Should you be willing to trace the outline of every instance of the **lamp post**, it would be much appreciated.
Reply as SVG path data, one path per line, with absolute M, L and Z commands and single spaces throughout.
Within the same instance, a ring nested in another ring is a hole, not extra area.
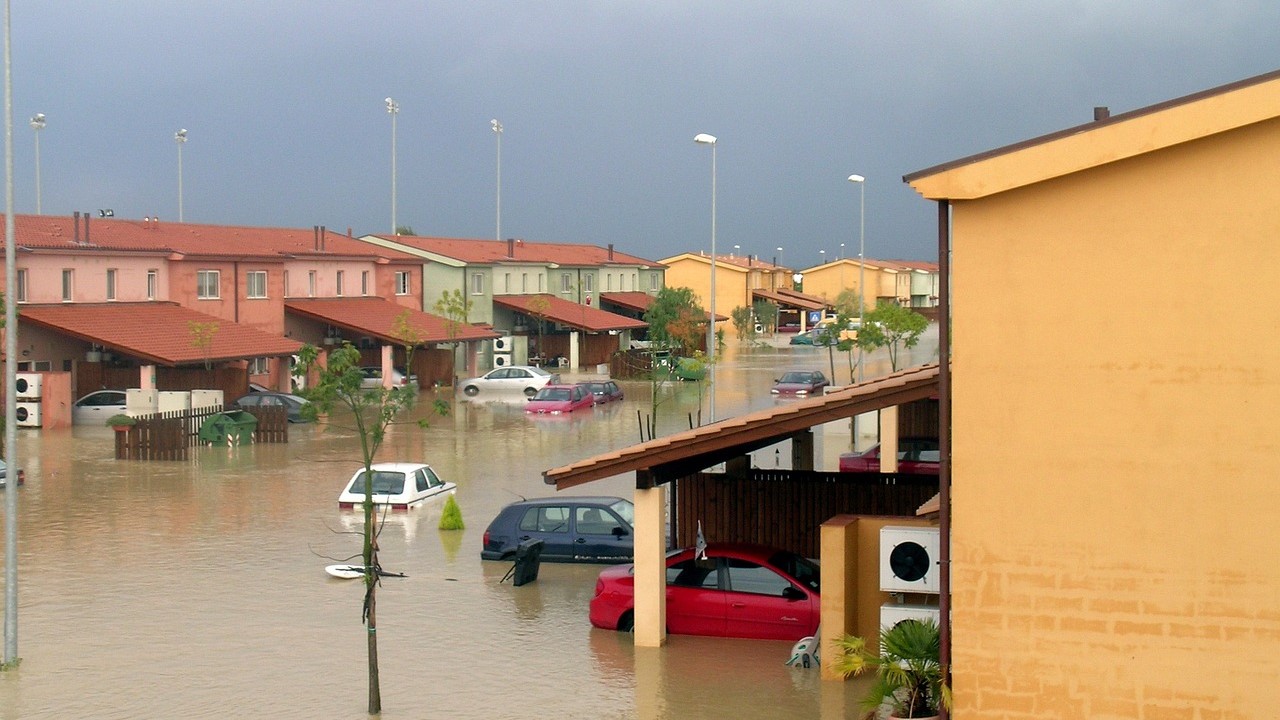
M 503 128 L 502 124 L 496 119 L 491 119 L 491 126 L 496 138 L 496 161 L 497 165 L 496 178 L 496 223 L 495 240 L 501 241 L 502 237 L 501 230 L 501 143 Z
M 864 250 L 865 226 L 865 179 L 862 175 L 853 174 L 848 177 L 849 181 L 858 185 L 860 193 L 859 228 L 859 279 L 858 283 L 859 303 L 859 332 L 861 332 L 864 323 L 866 298 L 864 282 L 865 272 Z M 858 356 L 857 371 L 857 382 L 861 383 L 863 376 L 863 353 L 860 348 Z
M 38 113 L 30 119 L 30 124 L 34 131 L 35 141 L 35 174 L 36 196 L 36 215 L 42 214 L 41 205 L 41 178 L 40 155 L 40 141 L 39 143 L 40 132 L 46 125 L 46 116 L 42 113 Z
M 183 222 L 184 218 L 183 191 L 183 176 L 182 153 L 183 147 L 187 139 L 187 129 L 184 128 L 177 131 L 174 136 L 175 142 L 177 146 L 178 170 L 178 223 Z
M 716 259 L 716 137 L 703 133 L 695 136 L 694 143 L 711 145 L 711 174 L 712 178 L 711 195 L 711 223 L 710 292 L 707 349 L 708 364 L 710 365 L 709 408 L 709 420 L 715 422 L 715 365 L 716 279 L 717 272 Z
M 397 196 L 396 183 L 397 179 L 396 162 L 396 121 L 399 109 L 398 103 L 388 96 L 384 101 L 388 112 L 391 117 L 391 217 L 392 236 L 398 234 L 397 217 Z

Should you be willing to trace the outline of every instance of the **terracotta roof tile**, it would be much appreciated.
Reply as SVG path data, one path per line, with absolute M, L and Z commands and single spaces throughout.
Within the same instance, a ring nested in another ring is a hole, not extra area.
M 547 294 L 534 295 L 500 295 L 494 297 L 494 303 L 530 315 L 540 314 L 554 321 L 593 332 L 603 332 L 611 330 L 636 329 L 649 327 L 645 322 L 569 301 Z M 529 305 L 536 297 L 547 301 L 546 310 L 535 314 Z
M 656 297 L 644 292 L 635 291 L 633 292 L 609 292 L 601 293 L 601 300 L 609 302 L 629 309 L 635 311 L 642 312 L 646 312 Z
M 632 265 L 662 267 L 659 263 L 639 257 L 615 251 L 611 261 L 608 249 L 593 245 L 526 241 L 518 239 L 512 243 L 507 241 L 411 236 L 393 236 L 375 235 L 371 236 L 471 264 L 495 264 L 507 262 L 554 263 L 564 266 L 587 266 Z
M 449 319 L 398 305 L 380 297 L 361 297 L 357 298 L 330 298 L 290 299 L 285 301 L 285 310 L 303 315 L 390 343 L 402 343 L 396 332 L 397 318 L 407 315 L 411 327 L 426 343 L 437 343 L 493 339 L 501 336 L 490 328 L 462 323 L 451 328 Z
M 295 354 L 303 346 L 296 341 L 202 313 L 168 302 L 133 303 L 23 305 L 20 309 L 20 322 L 29 322 L 157 364 L 168 366 Z M 218 327 L 207 352 L 194 346 L 191 322 L 216 323 Z

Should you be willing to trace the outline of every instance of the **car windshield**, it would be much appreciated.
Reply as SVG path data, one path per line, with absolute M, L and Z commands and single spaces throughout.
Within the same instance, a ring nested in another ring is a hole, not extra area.
M 403 492 L 405 477 L 403 473 L 397 472 L 373 471 L 373 495 L 397 495 Z M 365 472 L 361 471 L 351 484 L 348 491 L 351 494 L 364 496 L 365 492 Z
M 811 373 L 805 372 L 788 372 L 783 375 L 778 382 L 788 384 L 800 384 L 809 383 L 811 380 Z
M 550 377 L 551 373 L 548 372 L 539 367 L 533 366 L 526 368 L 526 370 L 535 376 L 544 377 Z
M 566 388 L 545 388 L 539 392 L 534 399 L 540 401 L 565 401 L 570 400 L 571 396 L 570 390 Z
M 634 505 L 630 500 L 621 499 L 610 505 L 610 508 L 626 521 L 630 525 L 634 526 L 635 522 L 634 515 Z
M 815 592 L 820 592 L 820 573 L 819 566 L 809 560 L 794 553 L 784 551 L 773 555 L 768 562 L 787 573 L 809 589 Z

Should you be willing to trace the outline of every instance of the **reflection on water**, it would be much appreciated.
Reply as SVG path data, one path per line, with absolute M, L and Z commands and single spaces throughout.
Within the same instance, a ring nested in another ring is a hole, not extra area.
M 359 465 L 358 438 L 338 417 L 328 424 L 293 426 L 290 444 L 200 449 L 188 462 L 123 462 L 112 460 L 112 432 L 94 427 L 19 433 L 19 457 L 30 481 L 19 492 L 19 647 L 22 665 L 0 676 L 0 718 L 218 717 L 366 718 L 366 646 L 360 619 L 361 583 L 328 577 L 323 566 L 358 554 L 362 516 L 337 510 L 337 495 Z M 444 418 L 430 414 L 431 393 L 425 393 L 413 413 L 430 421 L 425 430 L 409 419 L 391 429 L 377 460 L 424 460 L 454 483 L 467 529 L 456 533 L 437 530 L 442 500 L 386 516 L 380 543 L 384 568 L 408 577 L 384 579 L 377 609 L 385 718 L 749 718 L 854 716 L 857 684 L 819 682 L 817 671 L 785 667 L 790 643 L 676 637 L 661 649 L 633 648 L 629 636 L 591 629 L 586 612 L 600 566 L 543 564 L 536 582 L 517 588 L 502 579 L 511 565 L 479 560 L 481 533 L 502 506 L 521 497 L 550 496 L 541 471 L 637 442 L 655 390 L 646 382 L 622 382 L 626 400 L 557 418 L 525 416 L 522 398 L 454 402 Z M 718 370 L 717 413 L 723 417 L 774 406 L 768 389 L 779 372 L 794 368 L 827 369 L 827 356 L 820 348 L 730 348 Z M 684 430 L 700 408 L 697 387 L 675 383 L 657 388 L 659 435 Z M 816 434 L 822 458 L 833 457 L 851 443 L 846 423 Z M 580 488 L 585 493 L 630 495 L 630 480 L 622 476 Z M 789 463 L 789 448 L 757 452 L 755 464 Z

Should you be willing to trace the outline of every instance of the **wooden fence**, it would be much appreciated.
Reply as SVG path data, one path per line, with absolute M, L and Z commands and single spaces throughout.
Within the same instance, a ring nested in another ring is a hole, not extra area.
M 677 547 L 694 546 L 699 521 L 707 542 L 738 542 L 759 543 L 792 550 L 807 557 L 818 557 L 821 524 L 837 514 L 856 514 L 886 516 L 914 516 L 917 508 L 939 491 L 938 477 L 930 475 L 808 472 L 751 469 L 745 477 L 703 473 L 682 479 L 677 484 L 677 526 L 675 537 Z
M 115 433 L 115 457 L 119 460 L 188 460 L 190 448 L 201 445 L 200 429 L 209 418 L 226 411 L 242 410 L 237 406 L 211 407 L 190 410 L 171 411 L 139 417 L 136 424 Z M 261 407 L 243 410 L 256 418 L 252 443 L 288 443 L 288 420 L 287 409 L 282 407 Z

